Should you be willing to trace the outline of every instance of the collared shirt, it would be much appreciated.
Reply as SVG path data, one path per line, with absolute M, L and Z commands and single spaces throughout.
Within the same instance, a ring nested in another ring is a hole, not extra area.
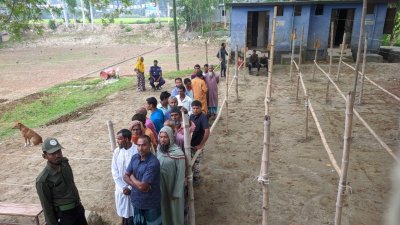
M 171 96 L 175 96 L 179 94 L 179 88 L 175 86 L 171 92 Z M 189 93 L 187 89 L 185 92 L 186 95 L 189 95 Z
M 122 148 L 121 150 L 118 146 L 114 151 L 112 161 L 111 169 L 113 178 L 115 183 L 115 197 L 116 209 L 118 216 L 125 218 L 129 218 L 129 217 L 133 216 L 133 207 L 131 201 L 130 196 L 123 193 L 124 188 L 132 189 L 132 187 L 126 183 L 123 179 L 123 177 L 130 162 L 133 155 L 137 153 L 137 145 L 133 144 L 129 149 Z
M 162 71 L 161 67 L 157 66 L 151 66 L 150 69 L 149 74 L 150 72 L 151 77 L 152 77 L 157 80 L 159 78 L 162 73 Z
M 177 98 L 178 102 L 178 106 L 181 106 L 184 107 L 188 112 L 190 116 L 192 112 L 191 105 L 193 100 L 188 96 L 186 94 L 185 97 L 182 101 L 180 95 L 176 95 L 178 96 L 174 96 Z
M 162 106 L 161 103 L 158 103 L 157 106 L 158 109 L 162 110 L 162 111 L 165 116 L 165 114 L 170 108 L 168 104 L 167 107 Z
M 191 121 L 195 124 L 195 128 L 193 132 L 191 142 L 191 146 L 194 147 L 200 144 L 204 136 L 205 130 L 206 129 L 210 128 L 209 127 L 207 116 L 203 113 L 200 114 L 196 116 L 195 114 L 190 115 L 190 121 Z
M 53 168 L 48 161 L 47 165 L 41 173 L 40 173 L 36 179 L 36 187 L 39 198 L 44 212 L 46 223 L 49 225 L 58 225 L 58 221 L 56 213 L 57 207 L 60 206 L 72 203 L 80 203 L 80 199 L 78 191 L 75 185 L 72 170 L 68 162 L 68 159 L 64 157 L 61 161 L 59 168 Z
M 164 115 L 163 111 L 157 108 L 152 112 L 150 116 L 151 121 L 152 121 L 155 126 L 157 134 L 158 134 L 162 127 L 163 127 L 164 123 Z
M 140 154 L 135 154 L 132 158 L 130 164 L 128 165 L 127 172 L 133 174 L 135 178 L 141 182 L 150 184 L 150 190 L 147 192 L 143 192 L 139 190 L 135 187 L 132 188 L 131 197 L 132 203 L 135 208 L 142 209 L 151 209 L 160 207 L 161 200 L 160 181 L 160 164 L 157 158 L 152 154 L 150 152 L 142 162 Z

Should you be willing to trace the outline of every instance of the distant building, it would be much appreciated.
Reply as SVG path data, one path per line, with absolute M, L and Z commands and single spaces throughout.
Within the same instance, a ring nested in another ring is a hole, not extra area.
M 244 47 L 266 51 L 267 46 L 271 41 L 272 27 L 272 23 L 275 5 L 278 9 L 276 24 L 275 45 L 275 60 L 279 60 L 282 54 L 290 53 L 292 48 L 291 39 L 291 31 L 295 29 L 298 37 L 294 48 L 300 47 L 301 32 L 304 27 L 304 37 L 303 48 L 308 59 L 313 58 L 314 52 L 314 43 L 317 38 L 320 42 L 320 50 L 319 55 L 326 56 L 330 41 L 330 25 L 332 20 L 334 23 L 333 39 L 334 47 L 338 47 L 342 43 L 343 35 L 346 32 L 346 43 L 351 50 L 355 53 L 357 48 L 360 25 L 362 10 L 362 0 L 321 0 L 299 1 L 294 0 L 290 1 L 273 1 L 261 3 L 232 3 L 227 5 L 231 7 L 230 26 L 231 46 L 238 46 L 240 50 Z M 393 0 L 368 0 L 368 4 L 365 25 L 365 31 L 369 34 L 368 45 L 368 49 L 372 51 L 379 51 L 380 45 L 380 40 L 383 34 L 390 33 L 393 26 L 394 13 L 395 9 L 388 8 L 388 3 L 396 2 Z

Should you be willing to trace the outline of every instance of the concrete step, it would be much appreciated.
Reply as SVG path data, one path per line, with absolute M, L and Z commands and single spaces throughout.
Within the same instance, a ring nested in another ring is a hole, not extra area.
M 341 51 L 341 49 L 337 48 L 332 48 L 334 49 L 328 48 L 327 51 L 329 57 L 332 54 L 333 57 L 340 57 Z M 343 54 L 343 56 L 352 56 L 352 54 L 351 49 L 344 49 Z

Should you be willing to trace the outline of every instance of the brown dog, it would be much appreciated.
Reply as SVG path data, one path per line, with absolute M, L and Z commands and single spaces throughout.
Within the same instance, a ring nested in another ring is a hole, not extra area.
M 13 127 L 13 129 L 19 129 L 21 133 L 25 140 L 25 147 L 29 145 L 30 147 L 32 141 L 33 145 L 37 145 L 41 143 L 42 143 L 42 137 L 35 132 L 31 129 L 27 127 L 21 123 L 17 121 Z

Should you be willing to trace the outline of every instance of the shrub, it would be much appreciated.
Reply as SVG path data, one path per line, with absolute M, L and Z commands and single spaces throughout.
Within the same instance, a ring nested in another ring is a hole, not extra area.
M 132 27 L 128 26 L 125 28 L 125 32 L 129 32 L 133 30 Z
M 57 28 L 57 26 L 55 20 L 49 20 L 48 22 L 48 26 L 51 30 L 55 31 Z
M 136 24 L 144 24 L 146 22 L 142 20 L 138 20 L 137 19 Z
M 155 23 L 156 21 L 154 17 L 153 17 L 149 19 L 148 23 Z
M 172 22 L 170 23 L 169 24 L 169 29 L 170 31 L 174 31 L 174 23 Z M 180 27 L 180 25 L 178 22 L 177 24 L 177 28 L 179 31 Z

